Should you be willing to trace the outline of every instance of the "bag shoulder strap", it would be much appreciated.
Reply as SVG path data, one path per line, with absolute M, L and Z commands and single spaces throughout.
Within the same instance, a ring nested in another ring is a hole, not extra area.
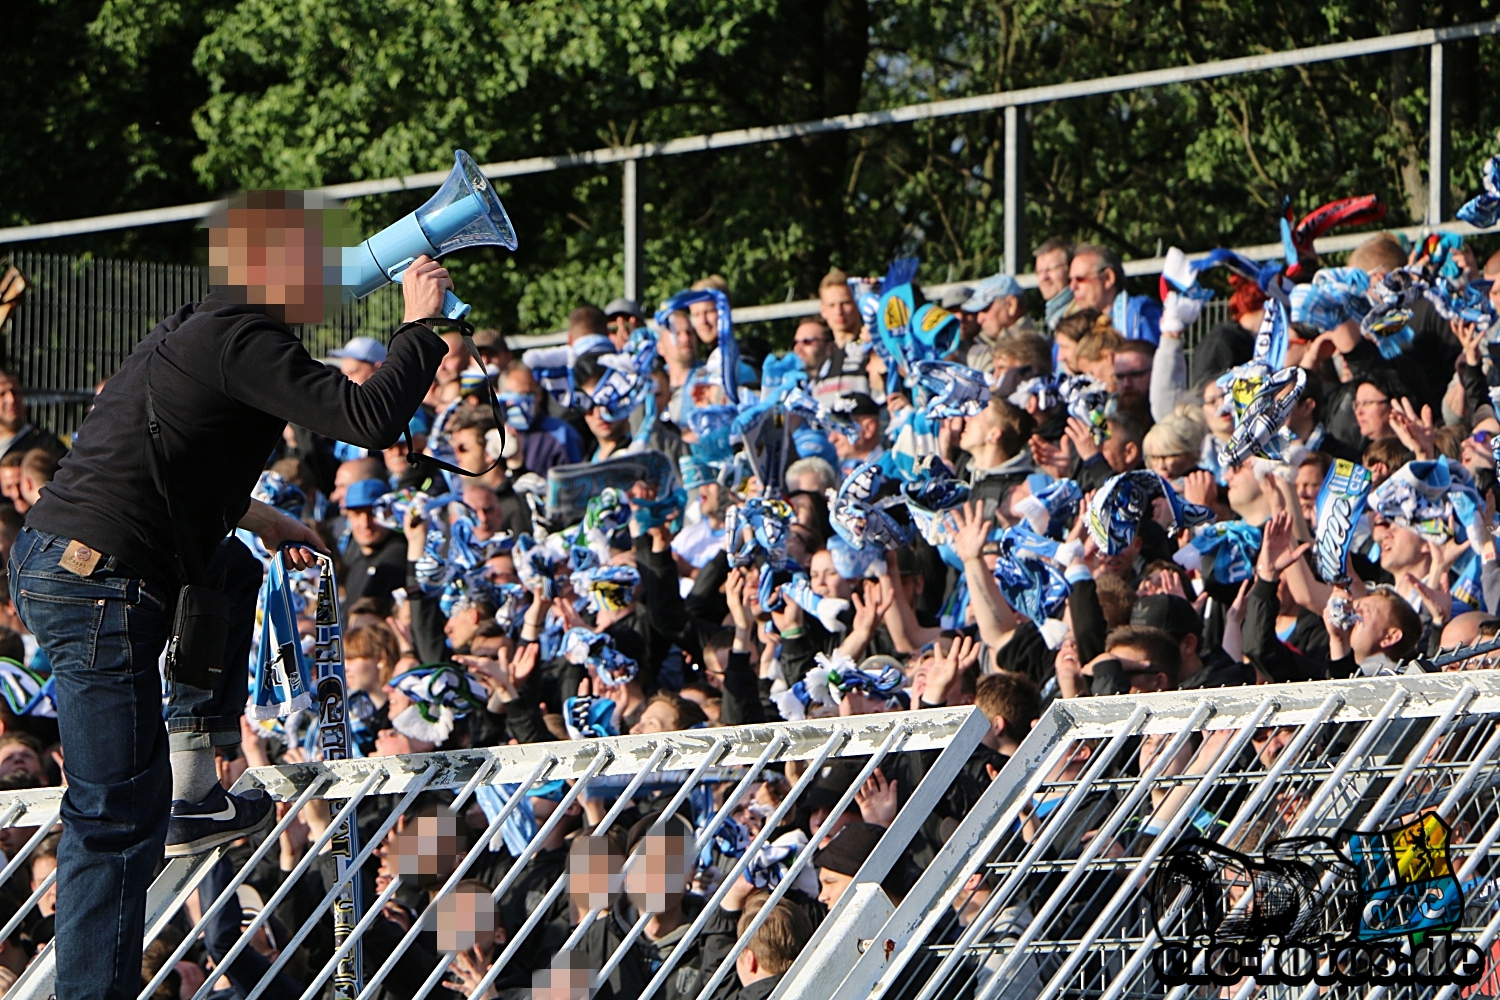
M 407 445 L 407 462 L 409 466 L 436 469 L 470 478 L 482 477 L 499 467 L 504 460 L 504 436 L 509 432 L 494 389 L 487 376 L 484 381 L 484 390 L 501 439 L 501 454 L 486 468 L 478 472 L 467 471 L 455 465 L 431 456 L 417 453 L 409 426 L 402 432 Z M 403 324 L 403 328 L 408 325 L 443 326 L 457 326 L 470 356 L 481 371 L 485 371 L 485 365 L 473 337 L 474 330 L 472 325 L 461 319 L 457 320 L 444 317 L 428 317 Z
M 146 409 L 148 428 L 152 443 L 153 477 L 166 502 L 169 519 L 171 523 L 174 553 L 180 584 L 202 585 L 206 578 L 206 569 L 193 554 L 194 550 L 187 535 L 187 522 L 178 516 L 173 504 L 168 461 L 162 437 L 160 422 L 155 411 L 151 382 L 151 365 L 156 353 L 154 348 L 146 358 Z

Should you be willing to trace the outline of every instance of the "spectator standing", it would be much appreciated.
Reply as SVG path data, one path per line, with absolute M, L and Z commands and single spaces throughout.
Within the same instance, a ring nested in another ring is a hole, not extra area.
M 1146 296 L 1130 296 L 1124 289 L 1125 275 L 1122 259 L 1111 249 L 1095 244 L 1084 244 L 1076 247 L 1069 269 L 1069 283 L 1076 309 L 1096 309 L 1110 318 L 1111 325 L 1128 340 L 1145 340 L 1154 345 L 1160 338 L 1161 305 Z
M 29 424 L 27 405 L 18 384 L 12 375 L 0 368 L 0 459 L 15 453 L 24 453 L 35 448 L 42 448 L 60 456 L 66 453 L 66 447 L 59 437 Z
M 372 478 L 359 481 L 350 486 L 343 497 L 342 509 L 348 524 L 349 540 L 340 554 L 345 568 L 340 581 L 346 589 L 345 605 L 349 606 L 363 598 L 373 598 L 388 606 L 393 590 L 404 585 L 405 579 L 406 548 L 404 538 L 375 521 L 373 508 L 379 498 L 389 492 L 389 485 L 385 479 Z
M 981 282 L 961 307 L 962 312 L 977 317 L 979 326 L 976 342 L 968 349 L 967 360 L 968 366 L 982 372 L 989 371 L 992 365 L 992 353 L 995 343 L 1002 333 L 1011 330 L 1030 332 L 1034 327 L 1029 317 L 1025 316 L 1024 291 L 1012 275 L 997 274 Z
M 607 329 L 607 334 L 618 349 L 623 349 L 634 331 L 645 324 L 646 319 L 639 305 L 632 299 L 621 297 L 611 301 L 606 305 L 604 312 Z
M 1044 298 L 1045 324 L 1049 331 L 1055 331 L 1060 320 L 1071 313 L 1073 306 L 1073 294 L 1069 282 L 1069 270 L 1074 250 L 1072 242 L 1054 236 L 1045 241 L 1034 251 L 1035 269 L 1038 281 L 1038 289 Z

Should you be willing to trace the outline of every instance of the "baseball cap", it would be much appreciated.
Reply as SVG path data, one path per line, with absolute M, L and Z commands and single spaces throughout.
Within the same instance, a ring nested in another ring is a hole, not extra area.
M 473 339 L 476 347 L 482 351 L 488 349 L 502 351 L 509 350 L 508 345 L 501 331 L 494 329 L 481 329 L 474 332 Z
M 379 498 L 390 491 L 389 484 L 384 480 L 372 478 L 355 482 L 347 488 L 342 504 L 344 509 L 367 508 L 373 506 Z
M 939 301 L 940 306 L 947 311 L 952 312 L 959 310 L 972 295 L 974 291 L 973 287 L 966 285 L 957 285 L 944 293 Z
M 622 297 L 613 300 L 608 303 L 604 310 L 606 318 L 612 318 L 619 315 L 629 315 L 643 322 L 646 318 L 638 304 L 630 299 Z
M 998 274 L 985 279 L 977 286 L 970 297 L 962 304 L 961 309 L 966 312 L 980 312 L 1000 297 L 1013 296 L 1018 297 L 1023 295 L 1023 289 L 1012 275 Z
M 880 414 L 880 407 L 869 394 L 856 392 L 842 394 L 835 402 L 833 408 L 838 413 L 856 416 L 872 416 Z
M 1137 599 L 1132 609 L 1130 624 L 1158 628 L 1170 634 L 1175 641 L 1180 641 L 1188 635 L 1203 635 L 1203 621 L 1191 603 L 1182 597 L 1170 594 L 1155 594 Z
M 375 365 L 386 361 L 387 353 L 385 346 L 373 338 L 365 336 L 356 336 L 348 341 L 343 348 L 335 349 L 330 352 L 330 356 L 337 358 L 350 358 Z

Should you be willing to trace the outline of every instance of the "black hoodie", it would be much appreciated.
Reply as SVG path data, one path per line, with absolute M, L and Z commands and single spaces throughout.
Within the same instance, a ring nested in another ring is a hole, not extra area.
M 172 590 L 177 584 L 172 525 L 165 498 L 156 480 L 146 413 L 147 362 L 150 358 L 150 385 L 171 476 L 173 512 L 202 566 L 248 509 L 250 493 L 289 421 L 335 439 L 377 451 L 395 443 L 425 394 L 448 345 L 427 327 L 413 324 L 396 332 L 383 367 L 361 386 L 312 358 L 293 331 L 255 306 L 236 304 L 215 294 L 202 303 L 183 307 L 153 330 L 106 383 L 79 432 L 76 444 L 26 519 L 30 527 L 80 541 L 118 559 L 149 580 Z

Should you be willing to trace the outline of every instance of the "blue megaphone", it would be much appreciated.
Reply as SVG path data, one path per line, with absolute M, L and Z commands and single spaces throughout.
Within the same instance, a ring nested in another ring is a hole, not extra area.
M 416 257 L 424 254 L 435 259 L 464 247 L 498 245 L 514 252 L 518 244 L 512 225 L 491 184 L 467 153 L 459 149 L 455 154 L 455 166 L 439 190 L 424 205 L 357 246 L 342 249 L 343 284 L 357 300 L 391 281 L 400 282 L 403 274 Z M 450 291 L 445 293 L 442 315 L 449 319 L 462 319 L 471 309 Z

